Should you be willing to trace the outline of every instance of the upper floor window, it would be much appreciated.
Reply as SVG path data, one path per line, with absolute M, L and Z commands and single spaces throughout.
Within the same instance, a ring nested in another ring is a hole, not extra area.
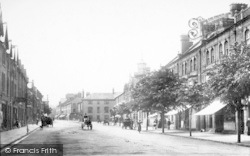
M 88 107 L 88 113 L 93 113 L 93 107 Z
M 221 60 L 223 53 L 222 48 L 222 44 L 220 44 L 219 47 L 219 57 Z
M 97 107 L 97 113 L 100 113 L 100 107 Z
M 190 63 L 190 72 L 192 72 L 193 68 L 193 62 L 191 58 Z
M 187 73 L 187 62 L 185 62 L 185 76 Z
M 104 113 L 109 113 L 109 107 L 104 107 Z
M 206 65 L 209 65 L 210 60 L 209 55 L 209 51 L 206 51 Z
M 248 30 L 246 30 L 245 33 L 245 40 L 247 45 L 250 45 L 250 31 Z
M 229 47 L 227 46 L 229 46 L 227 41 L 225 41 L 224 45 L 224 49 L 225 55 L 228 55 L 229 51 Z
M 184 64 L 182 64 L 182 75 L 184 75 Z
M 6 74 L 2 73 L 2 91 L 5 91 L 5 75 Z
M 105 104 L 109 104 L 109 101 L 105 101 Z
M 2 64 L 5 65 L 6 55 L 5 51 L 3 51 L 2 54 Z
M 197 62 L 196 61 L 196 57 L 194 57 L 194 68 L 193 66 L 194 72 L 196 70 L 196 66 Z
M 214 49 L 212 47 L 211 52 L 211 63 L 214 63 L 215 59 L 214 53 Z
M 92 104 L 92 101 L 90 100 L 89 99 L 88 104 Z

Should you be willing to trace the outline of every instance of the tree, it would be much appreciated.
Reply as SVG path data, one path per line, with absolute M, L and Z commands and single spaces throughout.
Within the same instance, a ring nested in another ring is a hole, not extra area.
M 149 75 L 146 75 L 141 79 L 137 82 L 135 88 L 133 88 L 132 93 L 131 93 L 134 100 L 133 109 L 142 110 L 142 111 L 147 113 L 147 119 L 146 126 L 146 130 L 148 130 L 148 116 L 150 111 L 151 113 L 152 108 L 152 104 L 154 103 L 153 99 L 153 95 L 151 93 L 151 74 L 147 74 Z
M 241 111 L 243 107 L 242 99 L 247 99 L 250 95 L 250 53 L 249 49 L 245 43 L 236 43 L 230 48 L 230 52 L 227 56 L 224 55 L 221 63 L 214 66 L 214 70 L 208 73 L 210 79 L 208 83 L 216 96 L 220 97 L 222 101 L 233 106 L 236 110 L 238 115 L 237 122 L 238 120 L 238 137 L 237 141 L 241 143 L 241 129 L 243 125 L 241 118 Z
M 213 98 L 211 91 L 207 86 L 207 84 L 199 84 L 196 82 L 195 81 L 193 85 L 184 85 L 179 89 L 178 94 L 178 100 L 176 100 L 180 103 L 183 103 L 183 105 L 185 108 L 187 104 L 188 105 L 190 106 L 190 112 L 189 118 L 190 116 L 189 122 L 189 126 L 190 136 L 192 136 L 192 128 L 191 130 L 192 121 L 191 116 L 192 118 L 192 109 L 194 108 L 198 108 L 203 105 L 210 102 L 209 101 Z
M 130 108 L 125 104 L 127 103 L 123 103 L 121 104 L 117 106 L 116 105 L 117 114 L 121 115 L 122 120 L 123 119 L 123 115 L 126 114 L 130 114 Z
M 150 95 L 152 95 L 153 99 L 153 103 L 152 108 L 161 112 L 162 129 L 162 133 L 164 133 L 164 122 L 165 116 L 164 118 L 165 113 L 176 108 L 177 107 L 183 103 L 177 103 L 178 93 L 179 90 L 183 85 L 185 83 L 184 79 L 180 79 L 178 75 L 175 74 L 168 69 L 164 67 L 163 67 L 158 71 L 154 72 L 152 76 L 151 77 L 151 84 Z
M 115 117 L 117 113 L 117 111 L 116 107 L 112 107 L 114 108 L 110 109 L 110 116 L 113 117 L 113 118 L 115 122 Z

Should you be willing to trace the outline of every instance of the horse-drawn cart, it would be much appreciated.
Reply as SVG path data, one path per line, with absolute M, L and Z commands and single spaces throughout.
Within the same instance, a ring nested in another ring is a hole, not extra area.
M 124 119 L 122 127 L 123 128 L 127 129 L 127 127 L 130 127 L 128 128 L 133 129 L 133 121 L 131 119 L 127 118 L 128 119 Z

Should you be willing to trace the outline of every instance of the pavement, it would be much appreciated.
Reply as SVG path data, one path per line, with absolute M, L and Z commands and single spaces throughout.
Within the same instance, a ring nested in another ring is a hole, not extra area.
M 164 129 L 164 133 L 162 133 L 162 128 L 158 128 L 156 129 L 153 127 L 148 127 L 148 130 L 146 130 L 146 128 L 142 126 L 142 132 L 149 133 L 155 133 L 165 135 L 170 135 L 174 136 L 183 137 L 194 139 L 210 141 L 222 143 L 226 144 L 230 144 L 248 147 L 250 147 L 250 135 L 244 134 L 241 135 L 241 142 L 239 143 L 237 142 L 238 138 L 237 134 L 225 134 L 212 132 L 208 132 L 192 131 L 190 137 L 190 132 L 187 130 L 178 130 L 172 129 L 168 130 L 167 128 Z M 119 126 L 118 123 L 117 126 Z
M 217 142 L 227 144 L 232 144 L 241 146 L 250 147 L 250 136 L 245 134 L 242 134 L 241 137 L 241 142 L 239 143 L 237 142 L 238 138 L 237 134 L 224 134 L 220 133 L 208 132 L 192 131 L 190 137 L 190 132 L 187 130 L 176 130 L 170 129 L 169 131 L 166 127 L 164 130 L 164 133 L 162 133 L 162 129 L 160 128 L 155 130 L 153 127 L 149 127 L 148 131 L 146 131 L 146 128 L 143 128 L 142 131 L 145 132 L 153 133 L 157 133 L 165 135 L 169 135 L 183 137 L 195 139 L 202 140 Z
M 181 130 L 176 130 L 172 129 L 168 130 L 166 127 L 163 134 L 161 128 L 157 129 L 152 128 L 154 127 L 149 127 L 147 131 L 145 127 L 142 127 L 142 132 L 149 133 L 153 133 L 165 135 L 170 135 L 195 139 L 211 141 L 223 143 L 228 144 L 232 144 L 242 146 L 250 147 L 250 136 L 245 134 L 241 134 L 241 143 L 237 143 L 237 134 L 225 134 L 209 132 L 192 131 L 192 136 L 190 136 L 190 132 L 189 131 Z M 1 145 L 1 149 L 7 146 L 12 144 L 18 140 L 24 137 L 33 132 L 39 128 L 40 124 L 36 125 L 37 124 L 30 124 L 28 125 L 29 129 L 29 133 L 27 133 L 27 126 L 7 131 L 1 132 L 0 136 Z M 75 121 L 73 122 L 77 122 L 79 121 Z
M 39 128 L 40 124 L 36 125 L 37 124 L 28 124 L 28 128 L 29 130 L 27 134 L 27 126 L 22 127 L 6 131 L 2 131 L 0 134 L 0 142 L 1 144 L 0 143 L 1 149 L 2 149 L 7 146 L 12 144 L 18 140 L 28 135 L 33 132 Z

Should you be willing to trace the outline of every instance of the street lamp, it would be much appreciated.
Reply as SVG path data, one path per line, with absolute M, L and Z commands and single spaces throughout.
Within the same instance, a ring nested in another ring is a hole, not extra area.
M 29 84 L 34 82 L 27 82 L 26 89 L 26 96 L 25 94 L 26 98 L 25 96 L 26 100 L 26 106 L 25 104 L 26 113 L 26 119 L 27 129 L 27 133 L 29 133 L 28 120 L 29 119 L 28 114 L 28 107 L 32 107 L 29 105 L 28 104 L 28 89 L 31 89 L 33 87 L 29 87 Z

